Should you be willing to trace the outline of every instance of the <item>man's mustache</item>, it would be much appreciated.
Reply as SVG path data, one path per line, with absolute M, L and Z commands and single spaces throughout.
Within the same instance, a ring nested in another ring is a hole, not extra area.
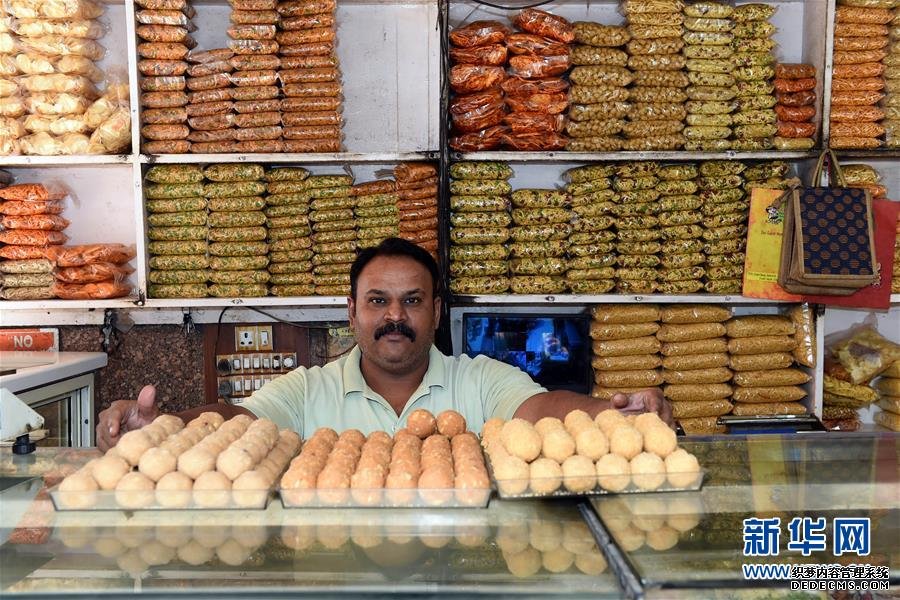
M 415 332 L 408 326 L 401 322 L 390 322 L 375 330 L 374 337 L 376 341 L 385 335 L 392 333 L 399 333 L 405 336 L 414 342 L 416 337 Z

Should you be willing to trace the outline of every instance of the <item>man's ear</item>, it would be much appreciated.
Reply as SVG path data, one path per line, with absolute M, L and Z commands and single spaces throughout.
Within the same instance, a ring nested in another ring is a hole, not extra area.
M 349 326 L 353 331 L 355 323 L 355 301 L 353 297 L 347 297 L 348 316 Z
M 440 324 L 442 300 L 440 295 L 437 295 L 434 299 L 434 329 L 437 330 Z

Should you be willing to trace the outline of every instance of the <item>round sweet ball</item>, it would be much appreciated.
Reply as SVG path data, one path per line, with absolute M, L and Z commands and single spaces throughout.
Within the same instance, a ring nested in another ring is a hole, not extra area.
M 159 481 L 166 474 L 176 469 L 176 458 L 167 450 L 155 447 L 147 450 L 141 457 L 138 466 L 139 471 L 155 482 Z
M 310 440 L 316 440 L 320 439 L 325 441 L 332 445 L 336 442 L 339 436 L 335 430 L 331 428 L 327 427 L 321 427 L 316 429 L 316 430 L 311 437 Z
M 482 443 L 485 445 L 496 439 L 499 439 L 502 428 L 505 423 L 506 422 L 502 419 L 494 417 L 487 420 L 482 427 L 481 433 Z
M 176 552 L 179 559 L 192 566 L 198 566 L 207 562 L 213 558 L 215 549 L 205 547 L 193 539 L 185 545 L 178 548 Z
M 534 548 L 541 552 L 546 552 L 557 548 L 561 546 L 563 531 L 561 521 L 554 519 L 546 519 L 538 521 L 531 521 L 529 529 L 529 544 Z
M 536 494 L 550 494 L 556 491 L 561 486 L 563 473 L 560 464 L 555 461 L 548 458 L 539 458 L 529 465 L 530 471 L 530 486 L 532 491 Z
M 576 555 L 574 563 L 577 569 L 586 575 L 592 576 L 596 576 L 600 575 L 606 571 L 608 564 L 602 553 L 598 550 L 593 550 L 586 553 Z
M 549 431 L 556 429 L 565 429 L 563 422 L 559 419 L 555 417 L 543 417 L 534 424 L 535 429 L 544 437 Z
M 129 472 L 118 483 L 116 487 L 115 497 L 118 504 L 125 508 L 140 508 L 148 506 L 152 504 L 154 500 L 154 482 L 146 476 L 139 472 Z
M 509 440 L 525 430 L 533 427 L 532 423 L 520 418 L 515 418 L 508 421 L 504 422 L 500 431 L 500 440 L 505 446 Z
M 386 475 L 384 469 L 379 467 L 359 467 L 350 478 L 350 487 L 354 489 L 371 489 L 383 487 L 384 481 Z
M 137 549 L 133 549 L 121 555 L 116 559 L 116 563 L 119 568 L 130 575 L 136 577 L 145 571 L 149 565 L 141 558 Z
M 208 471 L 203 473 L 194 481 L 193 492 L 194 501 L 198 506 L 212 508 L 219 508 L 228 506 L 230 501 L 231 481 L 223 474 L 217 471 Z
M 215 550 L 217 556 L 222 563 L 234 567 L 238 567 L 248 560 L 252 551 L 246 548 L 233 538 L 227 540 Z
M 168 433 L 162 426 L 151 423 L 141 429 L 150 439 L 153 445 L 158 445 L 165 440 L 168 435 Z
M 637 550 L 643 546 L 645 541 L 645 532 L 631 525 L 628 526 L 618 531 L 616 539 L 622 549 L 629 553 Z
M 248 449 L 235 446 L 230 446 L 217 456 L 216 463 L 216 469 L 233 481 L 247 471 L 253 468 L 256 463 L 254 457 Z
M 258 419 L 248 426 L 247 431 L 251 431 L 264 436 L 268 440 L 277 441 L 279 433 L 279 429 L 275 423 L 267 419 Z
M 95 480 L 89 473 L 80 471 L 67 476 L 60 484 L 57 496 L 60 504 L 68 508 L 88 508 L 96 502 L 96 492 L 99 486 Z
M 436 419 L 436 425 L 438 432 L 450 438 L 456 435 L 462 434 L 466 431 L 467 425 L 465 418 L 459 413 L 453 410 L 445 410 L 438 415 Z
M 346 470 L 336 466 L 329 466 L 322 470 L 317 477 L 317 487 L 320 489 L 344 489 L 349 488 L 351 475 Z
M 504 558 L 507 564 L 507 567 L 512 575 L 521 578 L 531 577 L 540 571 L 542 564 L 542 557 L 541 553 L 533 548 L 529 547 L 522 551 L 514 554 L 504 554 Z
M 138 464 L 141 456 L 144 452 L 155 445 L 150 437 L 143 430 L 135 430 L 124 433 L 116 445 L 118 454 L 133 466 Z
M 494 475 L 497 480 L 500 491 L 507 495 L 517 495 L 523 493 L 527 488 L 529 484 L 530 472 L 529 465 L 521 459 L 515 456 L 507 455 L 496 461 L 493 465 Z
M 644 450 L 654 454 L 664 459 L 677 449 L 677 437 L 674 431 L 660 421 L 660 424 L 647 427 L 643 432 L 644 446 Z
M 416 409 L 410 413 L 407 419 L 407 429 L 414 435 L 423 440 L 436 432 L 436 419 L 432 413 L 424 409 Z
M 653 531 L 665 525 L 666 503 L 654 494 L 635 494 L 630 497 L 629 510 L 631 517 L 631 524 L 645 532 Z
M 359 429 L 348 429 L 341 433 L 338 438 L 339 441 L 345 441 L 360 449 L 366 440 L 365 436 Z
M 574 564 L 575 555 L 564 548 L 560 546 L 555 549 L 548 551 L 542 553 L 542 563 L 545 570 L 552 573 L 562 573 L 568 570 Z
M 268 474 L 260 470 L 245 471 L 236 479 L 232 482 L 233 498 L 236 505 L 244 507 L 256 507 L 260 508 L 264 507 L 272 484 L 272 480 Z
M 576 435 L 575 440 L 577 454 L 587 457 L 594 461 L 607 454 L 609 450 L 609 443 L 605 434 L 599 428 L 585 428 Z
M 391 436 L 386 431 L 376 430 L 369 434 L 365 441 L 369 444 L 381 444 L 390 447 L 393 442 Z
M 529 531 L 527 523 L 524 522 L 502 523 L 497 527 L 496 544 L 504 555 L 513 554 L 520 552 L 530 547 L 529 538 Z
M 541 437 L 531 424 L 526 421 L 513 420 L 505 425 L 501 434 L 504 438 L 504 445 L 509 453 L 527 462 L 532 461 L 540 455 L 542 448 L 542 441 Z M 509 435 L 506 434 L 510 426 Z
M 593 420 L 588 413 L 579 409 L 571 411 L 564 417 L 564 427 L 571 433 L 579 431 L 588 426 L 593 426 L 594 424 Z
M 283 445 L 288 450 L 291 455 L 295 454 L 301 446 L 302 442 L 301 436 L 297 432 L 287 429 L 281 429 L 279 432 L 279 445 Z
M 667 525 L 680 532 L 687 532 L 699 525 L 700 519 L 704 512 L 704 509 L 702 501 L 690 494 L 675 494 L 669 500 L 667 507 L 667 516 L 666 521 Z
M 618 426 L 612 433 L 609 438 L 611 452 L 622 456 L 630 460 L 639 454 L 643 448 L 643 437 L 637 429 L 627 426 Z
M 658 426 L 666 426 L 660 417 L 654 412 L 646 412 L 640 414 L 635 417 L 633 425 L 635 428 L 643 434 L 646 434 L 647 429 Z
M 452 471 L 438 467 L 434 467 L 423 470 L 419 477 L 418 482 L 418 487 L 422 489 L 448 489 L 454 487 L 454 480 Z
M 584 456 L 574 455 L 565 460 L 562 466 L 565 487 L 571 492 L 580 493 L 589 491 L 593 489 L 597 482 L 596 471 L 592 460 Z
M 195 447 L 179 455 L 177 462 L 177 469 L 192 479 L 196 479 L 201 474 L 215 468 L 216 460 L 216 456 L 207 450 L 201 448 Z
M 595 419 L 595 423 L 609 438 L 615 429 L 626 424 L 626 419 L 618 410 L 612 409 L 607 409 L 598 413 Z
M 92 469 L 92 474 L 97 483 L 102 490 L 112 490 L 123 476 L 131 470 L 131 465 L 120 456 L 113 454 L 106 454 L 95 463 Z
M 176 508 L 185 507 L 190 504 L 193 481 L 187 476 L 179 471 L 172 471 L 160 478 L 156 485 L 156 500 L 159 505 L 169 508 Z
M 245 435 L 233 444 L 233 447 L 244 449 L 252 456 L 254 462 L 257 462 L 263 459 L 268 452 L 268 448 L 265 442 L 257 437 L 252 435 L 248 436 Z M 221 451 L 225 450 L 224 446 Z
M 669 482 L 673 487 L 680 488 L 686 488 L 695 485 L 700 475 L 700 467 L 696 457 L 683 449 L 678 449 L 666 456 L 665 463 L 665 468 Z
M 595 542 L 592 534 L 586 523 L 582 521 L 566 521 L 563 525 L 563 531 L 562 546 L 574 554 L 581 554 L 589 551 L 595 548 Z
M 154 419 L 153 424 L 161 426 L 169 435 L 173 434 L 184 428 L 185 424 L 179 417 L 168 414 L 163 414 Z
M 624 490 L 628 485 L 630 481 L 630 465 L 628 460 L 617 454 L 606 454 L 599 459 L 596 464 L 596 470 L 599 484 L 603 489 L 614 492 L 618 492 Z
M 179 435 L 173 435 L 163 442 L 159 447 L 167 450 L 176 457 L 191 448 L 192 444 L 185 438 Z
M 631 459 L 630 464 L 632 479 L 636 486 L 642 490 L 651 491 L 656 489 L 664 483 L 666 478 L 666 466 L 662 459 L 657 455 L 647 452 L 642 452 Z
M 543 435 L 541 452 L 544 456 L 556 462 L 561 463 L 574 454 L 576 449 L 575 439 L 563 428 L 552 429 Z
M 200 414 L 200 415 L 189 422 L 186 426 L 187 428 L 196 427 L 201 427 L 209 425 L 214 429 L 218 429 L 225 421 L 223 416 L 215 412 L 208 411 Z
M 658 529 L 646 533 L 646 545 L 655 550 L 660 551 L 667 550 L 673 547 L 677 544 L 679 538 L 678 533 L 675 529 L 667 526 L 663 526 Z
M 454 484 L 456 488 L 466 490 L 476 489 L 477 490 L 486 489 L 490 487 L 490 481 L 485 471 L 473 469 L 461 470 L 456 474 Z

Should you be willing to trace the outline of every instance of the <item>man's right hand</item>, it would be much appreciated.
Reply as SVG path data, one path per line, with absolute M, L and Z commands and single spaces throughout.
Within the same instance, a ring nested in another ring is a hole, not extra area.
M 142 388 L 136 400 L 120 400 L 112 402 L 110 407 L 100 412 L 96 429 L 96 440 L 98 448 L 104 452 L 110 448 L 115 446 L 122 434 L 132 430 L 138 429 L 150 423 L 160 414 L 156 406 L 155 387 L 150 384 Z

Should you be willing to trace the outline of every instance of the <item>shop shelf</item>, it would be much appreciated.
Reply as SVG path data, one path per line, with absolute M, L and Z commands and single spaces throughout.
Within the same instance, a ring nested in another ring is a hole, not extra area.
M 631 302 L 650 303 L 686 303 L 768 305 L 782 302 L 777 300 L 753 298 L 736 295 L 695 294 L 689 295 L 661 295 L 657 294 L 637 295 L 615 294 L 591 295 L 528 295 L 504 294 L 502 295 L 460 295 L 454 296 L 454 303 L 465 304 L 578 304 L 627 303 Z
M 235 306 L 274 307 L 291 307 L 295 306 L 312 307 L 346 306 L 346 297 L 340 296 L 279 297 L 267 296 L 263 297 L 241 298 L 207 298 L 185 299 L 148 299 L 144 301 L 143 306 L 149 308 L 211 308 Z
M 135 308 L 140 300 L 134 296 L 113 299 L 93 300 L 63 300 L 59 299 L 26 301 L 0 301 L 0 310 L 4 311 L 21 310 L 45 310 L 49 311 L 66 310 L 98 310 L 120 308 Z
M 288 153 L 254 154 L 178 154 L 154 155 L 140 154 L 140 163 L 152 164 L 173 163 L 177 164 L 198 163 L 228 163 L 239 162 L 262 163 L 286 163 L 301 164 L 324 163 L 392 163 L 405 161 L 426 160 L 437 160 L 439 152 L 435 150 L 426 152 L 380 153 L 312 153 L 292 154 Z
M 84 155 L 62 156 L 32 156 L 28 155 L 10 156 L 0 156 L 0 167 L 31 166 L 84 166 L 118 164 L 131 164 L 134 156 L 130 154 L 117 154 L 115 155 Z
M 585 162 L 641 160 L 690 161 L 715 160 L 790 160 L 803 159 L 817 156 L 818 150 L 806 152 L 736 152 L 732 151 L 711 153 L 706 152 L 665 151 L 588 153 L 560 151 L 538 152 L 521 152 L 505 151 L 466 153 L 452 153 L 453 160 L 496 161 L 542 163 L 567 162 Z

